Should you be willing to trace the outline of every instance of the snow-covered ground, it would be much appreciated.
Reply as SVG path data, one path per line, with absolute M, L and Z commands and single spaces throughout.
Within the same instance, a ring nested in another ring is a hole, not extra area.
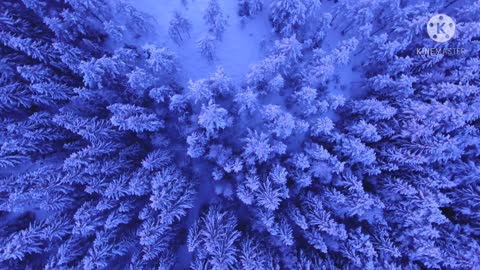
M 238 83 L 242 81 L 250 65 L 261 60 L 265 56 L 260 44 L 267 43 L 272 38 L 271 27 L 268 20 L 268 15 L 266 10 L 251 19 L 246 19 L 242 22 L 241 18 L 238 14 L 237 0 L 218 1 L 224 15 L 228 22 L 222 41 L 218 42 L 216 59 L 210 64 L 200 53 L 197 42 L 207 31 L 203 18 L 203 12 L 208 4 L 208 0 L 185 0 L 185 6 L 181 0 L 136 0 L 133 4 L 137 9 L 155 17 L 158 24 L 158 30 L 156 34 L 155 42 L 176 52 L 182 68 L 181 81 L 186 82 L 191 79 L 195 80 L 207 77 L 219 66 L 223 67 L 227 75 L 231 77 L 233 81 Z M 172 41 L 168 34 L 169 23 L 176 10 L 191 22 L 192 26 L 191 36 L 179 45 Z
M 273 33 L 268 17 L 269 6 L 265 5 L 264 10 L 252 18 L 243 18 L 238 15 L 238 0 L 226 0 L 218 1 L 224 16 L 228 22 L 225 32 L 221 41 L 217 41 L 217 48 L 215 61 L 211 62 L 201 55 L 198 46 L 198 40 L 208 32 L 203 17 L 203 15 L 209 1 L 205 0 L 137 0 L 131 3 L 138 9 L 154 17 L 157 23 L 157 32 L 151 38 L 151 42 L 155 43 L 160 46 L 165 46 L 176 53 L 182 70 L 178 73 L 180 82 L 186 85 L 189 80 L 195 80 L 206 78 L 216 70 L 219 66 L 223 67 L 227 75 L 231 77 L 233 81 L 237 86 L 244 82 L 245 76 L 251 65 L 260 62 L 266 55 L 267 49 L 262 45 L 274 44 L 274 40 L 279 37 Z M 341 67 L 337 71 L 336 83 L 329 85 L 329 92 L 336 94 L 342 93 L 346 98 L 361 96 L 360 90 L 355 83 L 359 81 L 359 74 L 352 71 L 352 67 L 359 64 L 362 56 L 356 56 L 347 66 Z M 192 23 L 191 35 L 180 44 L 175 43 L 168 35 L 169 24 L 176 11 L 180 13 Z M 331 29 L 327 34 L 322 46 L 323 50 L 330 51 L 336 47 L 345 37 L 341 36 L 338 29 Z M 321 6 L 321 12 L 332 12 L 333 3 L 327 2 Z

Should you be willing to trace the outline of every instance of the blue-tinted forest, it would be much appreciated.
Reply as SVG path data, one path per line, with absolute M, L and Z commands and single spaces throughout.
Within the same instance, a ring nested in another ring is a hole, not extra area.
M 480 2 L 472 0 L 162 0 L 152 1 L 94 0 L 0 0 L 0 269 L 90 270 L 111 269 L 205 270 L 458 269 L 480 269 Z M 441 12 L 456 19 L 456 36 L 444 44 L 430 40 L 425 27 L 429 18 Z M 462 54 L 417 54 L 417 48 L 462 48 Z

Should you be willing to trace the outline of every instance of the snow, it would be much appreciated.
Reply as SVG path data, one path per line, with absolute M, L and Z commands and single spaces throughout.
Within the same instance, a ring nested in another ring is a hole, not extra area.
M 232 78 L 233 82 L 239 83 L 243 81 L 250 65 L 263 59 L 265 55 L 261 48 L 262 43 L 270 41 L 273 37 L 268 19 L 268 9 L 252 18 L 242 19 L 237 13 L 237 0 L 218 1 L 224 15 L 228 22 L 222 41 L 218 41 L 216 59 L 211 63 L 201 55 L 196 42 L 208 32 L 203 19 L 203 12 L 209 0 L 186 0 L 186 5 L 182 5 L 182 0 L 171 1 L 163 0 L 136 0 L 133 4 L 137 9 L 155 17 L 158 24 L 158 29 L 154 42 L 158 45 L 164 46 L 174 51 L 177 55 L 182 69 L 180 73 L 180 81 L 185 83 L 191 80 L 206 78 L 220 66 L 224 68 L 226 74 Z M 168 29 L 169 23 L 175 11 L 178 11 L 192 23 L 191 37 L 179 45 L 173 42 L 168 35 Z
M 262 61 L 266 56 L 266 50 L 261 44 L 273 44 L 278 37 L 272 30 L 268 17 L 269 9 L 268 4 L 264 5 L 264 10 L 252 18 L 243 18 L 238 15 L 238 0 L 222 0 L 218 2 L 228 23 L 222 40 L 217 42 L 216 58 L 211 62 L 201 55 L 197 43 L 207 32 L 203 17 L 203 13 L 209 0 L 137 0 L 132 4 L 139 10 L 153 16 L 157 21 L 158 29 L 151 41 L 160 46 L 165 46 L 176 53 L 181 66 L 179 81 L 185 85 L 191 80 L 196 80 L 209 77 L 219 66 L 223 67 L 226 73 L 236 85 L 240 85 L 244 82 L 245 76 L 251 65 Z M 352 60 L 347 66 L 337 67 L 335 83 L 330 83 L 328 87 L 330 93 L 337 94 L 341 93 L 347 98 L 353 98 L 363 96 L 355 83 L 360 81 L 360 74 L 351 70 L 363 60 L 363 55 L 352 56 Z M 191 35 L 180 44 L 174 43 L 168 34 L 169 23 L 175 11 L 179 12 L 192 23 Z M 341 41 L 349 38 L 340 34 L 340 29 L 332 29 L 328 31 L 321 48 L 329 52 L 338 46 Z M 328 2 L 321 5 L 321 12 L 333 12 L 333 4 Z
M 197 80 L 207 78 L 221 66 L 236 86 L 242 84 L 251 65 L 261 61 L 266 55 L 261 45 L 271 43 L 275 38 L 268 20 L 268 8 L 252 18 L 243 18 L 237 15 L 238 8 L 236 0 L 218 1 L 224 16 L 228 23 L 222 38 L 217 44 L 216 58 L 211 62 L 201 55 L 197 43 L 207 32 L 207 28 L 203 19 L 203 12 L 207 6 L 209 0 L 186 0 L 185 6 L 181 0 L 137 0 L 131 4 L 139 10 L 155 18 L 157 25 L 157 30 L 148 41 L 157 45 L 168 48 L 176 53 L 181 69 L 178 73 L 178 81 L 186 86 L 189 80 Z M 201 209 L 215 194 L 214 189 L 219 187 L 209 179 L 204 177 L 200 180 L 198 200 L 188 216 L 186 223 L 189 227 L 198 218 Z M 193 26 L 189 37 L 179 44 L 175 43 L 168 35 L 169 23 L 176 11 L 180 12 L 182 16 L 188 19 Z M 191 261 L 191 255 L 183 244 L 177 253 L 180 263 L 176 269 L 186 269 Z M 207 165 L 197 162 L 194 170 L 203 171 Z

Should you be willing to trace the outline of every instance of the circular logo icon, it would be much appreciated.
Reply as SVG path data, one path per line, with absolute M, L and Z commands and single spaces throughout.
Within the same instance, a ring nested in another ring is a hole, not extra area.
M 442 43 L 450 40 L 454 36 L 456 28 L 456 25 L 452 18 L 444 14 L 437 14 L 430 18 L 427 25 L 427 32 L 430 38 L 436 42 Z

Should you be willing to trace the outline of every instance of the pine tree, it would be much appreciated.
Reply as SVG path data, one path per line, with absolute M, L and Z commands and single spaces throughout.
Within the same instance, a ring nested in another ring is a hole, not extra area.
M 170 36 L 176 43 L 180 44 L 186 38 L 190 37 L 190 32 L 192 28 L 192 27 L 191 23 L 178 12 L 175 12 L 173 17 L 170 22 L 168 32 Z
M 306 18 L 306 7 L 302 0 L 277 0 L 271 3 L 271 20 L 276 32 L 280 33 L 284 36 L 289 36 L 298 31 L 300 27 L 304 25 Z
M 228 111 L 214 103 L 210 101 L 207 106 L 203 105 L 200 113 L 198 117 L 198 123 L 201 127 L 205 129 L 207 136 L 217 136 L 218 131 L 226 128 L 232 125 L 232 119 L 230 115 L 229 117 Z
M 206 34 L 204 37 L 199 40 L 198 41 L 198 46 L 200 50 L 202 56 L 203 56 L 209 61 L 213 61 L 215 57 L 216 53 L 216 40 L 214 36 L 210 34 Z
M 132 105 L 126 104 L 116 104 L 108 106 L 108 108 L 112 113 L 111 121 L 113 125 L 119 127 L 120 130 L 131 130 L 137 132 L 152 131 L 156 131 L 163 127 L 164 125 L 163 121 L 159 119 L 156 114 L 148 113 L 146 109 Z
M 195 231 L 190 231 L 189 235 L 191 250 L 194 251 L 194 257 L 200 260 L 206 259 L 205 265 L 212 269 L 232 269 L 238 261 L 237 254 L 238 249 L 237 245 L 241 234 L 236 228 L 237 220 L 230 212 L 223 211 L 216 206 L 212 206 L 208 210 L 200 219 L 200 223 L 193 227 Z
M 203 18 L 207 26 L 209 33 L 216 39 L 221 40 L 224 32 L 225 32 L 227 22 L 221 10 L 217 0 L 209 0 L 207 7 L 204 12 Z
M 263 4 L 261 0 L 239 0 L 238 5 L 238 15 L 240 16 L 244 16 L 249 17 L 254 16 L 259 13 L 263 10 Z

